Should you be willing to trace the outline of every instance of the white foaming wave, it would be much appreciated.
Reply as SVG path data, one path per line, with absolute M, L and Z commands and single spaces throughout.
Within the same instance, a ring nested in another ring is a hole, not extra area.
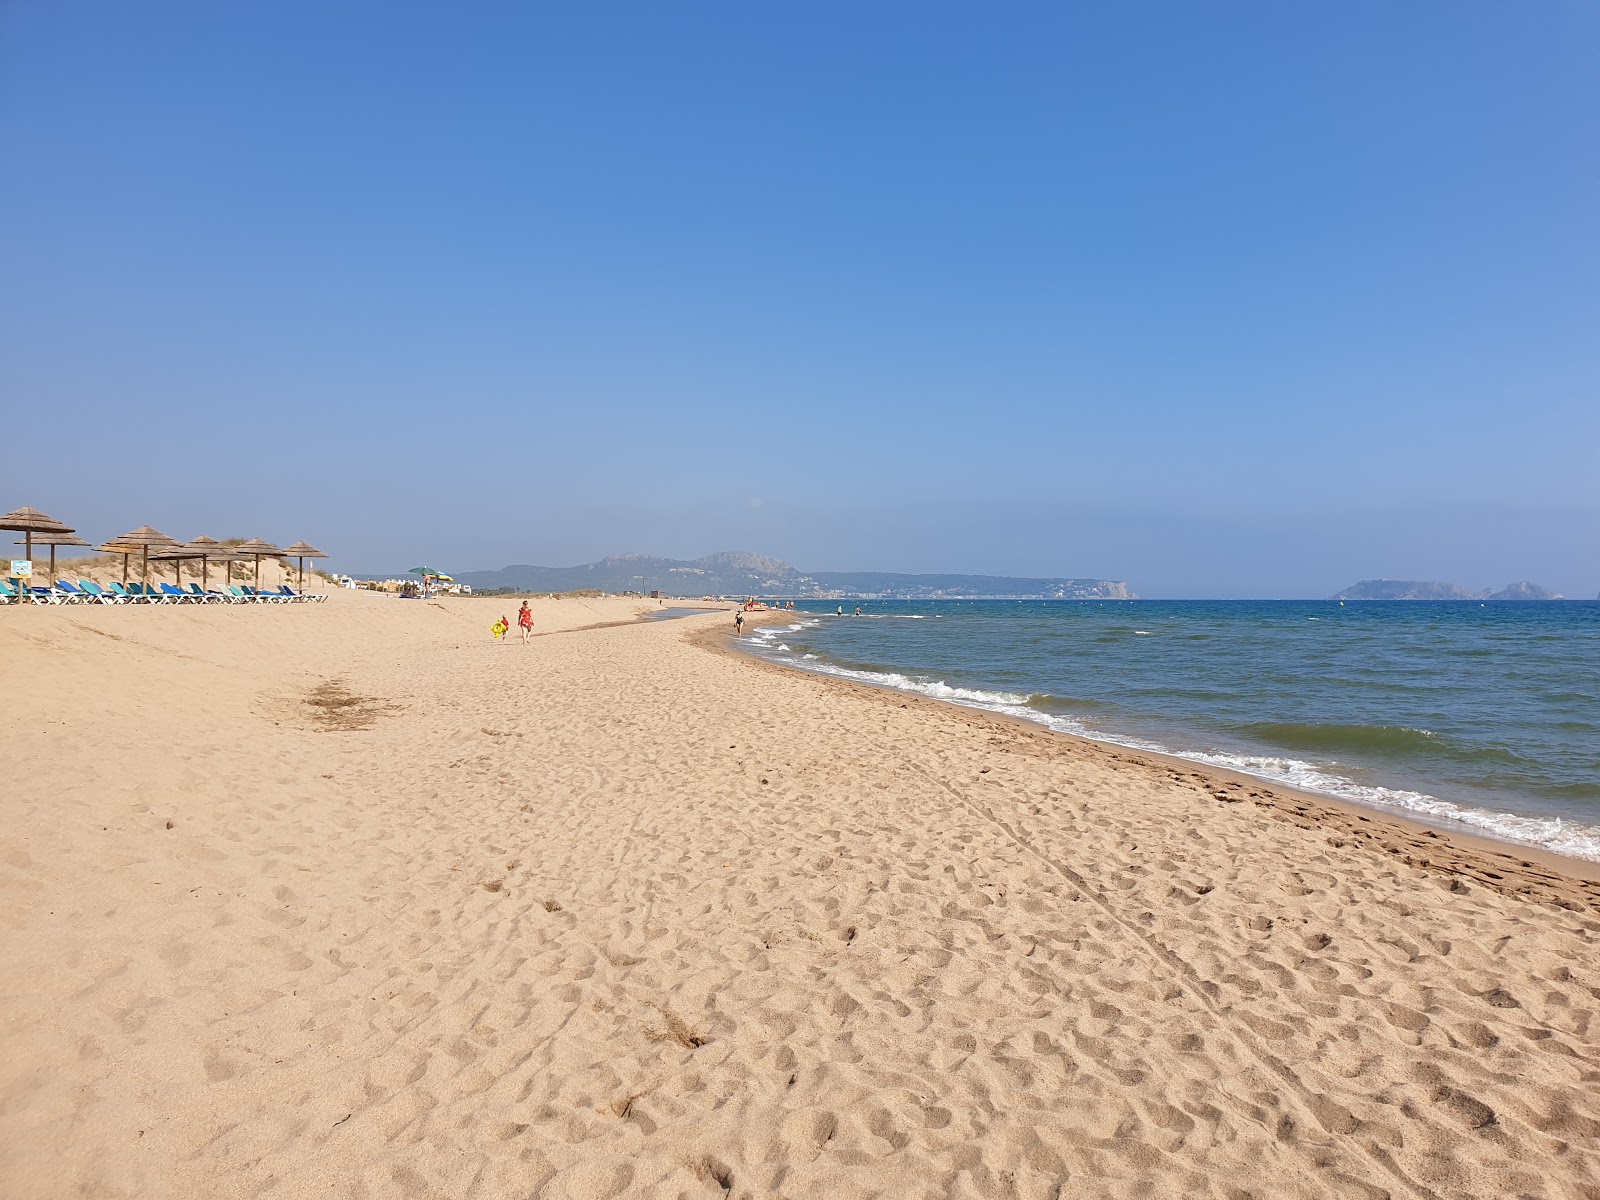
M 1463 805 L 1420 792 L 1358 783 L 1316 764 L 1297 759 L 1212 752 L 1179 752 L 1176 756 L 1288 784 L 1298 789 L 1349 800 L 1374 808 L 1395 809 L 1431 822 L 1463 824 L 1494 838 L 1542 847 L 1569 856 L 1600 862 L 1600 828 L 1555 817 L 1538 817 Z
M 1133 632 L 1138 636 L 1152 636 L 1154 635 L 1152 631 L 1136 630 Z
M 1293 758 L 1198 750 L 1179 750 L 1143 738 L 1109 734 L 1067 717 L 1049 715 L 1029 705 L 1030 696 L 950 686 L 946 683 L 892 672 L 861 670 L 826 663 L 810 653 L 785 660 L 804 669 L 1025 719 L 1063 733 L 1224 768 L 1316 793 L 1444 825 L 1463 825 L 1498 840 L 1540 847 L 1562 855 L 1600 862 L 1600 827 L 1556 817 L 1545 818 L 1462 805 L 1423 793 L 1359 783 L 1316 764 Z
M 939 699 L 1002 711 L 1024 710 L 1029 696 L 949 686 L 945 682 L 905 675 L 897 672 L 881 672 L 855 669 L 824 663 L 819 660 L 815 666 L 808 668 L 817 672 Z M 807 660 L 814 660 L 816 656 L 806 655 Z M 1025 711 L 1030 714 L 1035 711 L 1030 708 Z

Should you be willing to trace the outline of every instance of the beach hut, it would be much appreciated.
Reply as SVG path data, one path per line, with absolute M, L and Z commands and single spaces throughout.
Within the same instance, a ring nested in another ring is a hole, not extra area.
M 326 554 L 302 540 L 284 548 L 283 555 L 296 557 L 299 561 L 298 568 L 298 590 L 304 593 L 304 560 L 308 558 L 327 558 Z
M 33 542 L 38 541 L 43 544 L 43 536 L 73 534 L 73 529 L 30 506 L 25 506 L 0 517 L 0 529 L 24 533 L 25 556 L 31 563 Z
M 144 525 L 114 539 L 98 548 L 101 552 L 118 553 L 124 555 L 124 582 L 126 582 L 128 557 L 135 552 L 142 555 L 142 581 L 147 584 L 149 580 L 149 558 L 151 550 L 162 550 L 178 546 L 178 541 L 148 525 Z
M 233 548 L 235 554 L 251 557 L 255 562 L 254 585 L 259 590 L 260 582 L 260 560 L 264 557 L 282 557 L 285 551 L 259 538 L 253 538 Z
M 74 533 L 38 534 L 27 540 L 20 540 L 15 544 L 28 546 L 28 553 L 31 558 L 31 544 L 50 545 L 50 562 L 49 583 L 53 585 L 56 575 L 56 546 L 71 546 L 90 547 L 91 543 L 79 537 Z

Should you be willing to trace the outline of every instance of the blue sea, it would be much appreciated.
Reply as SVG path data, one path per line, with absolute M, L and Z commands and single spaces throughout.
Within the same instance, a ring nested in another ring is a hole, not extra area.
M 1025 718 L 1060 731 L 1220 766 L 1432 822 L 1600 862 L 1600 603 L 1243 601 L 982 601 L 862 602 L 863 617 L 833 615 L 834 603 L 814 602 L 791 623 L 761 627 L 746 641 L 755 652 L 803 668 Z

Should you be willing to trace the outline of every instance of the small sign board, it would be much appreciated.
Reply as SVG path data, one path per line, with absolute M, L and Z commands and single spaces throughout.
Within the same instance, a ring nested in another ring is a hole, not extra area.
M 10 560 L 10 572 L 12 576 L 19 578 L 30 578 L 32 573 L 32 564 L 30 559 Z

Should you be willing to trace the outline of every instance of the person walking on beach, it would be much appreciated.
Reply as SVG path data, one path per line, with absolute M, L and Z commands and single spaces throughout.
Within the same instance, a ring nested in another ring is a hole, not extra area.
M 510 627 L 509 621 L 503 614 L 496 623 L 491 628 L 491 632 L 494 640 L 498 641 L 502 639 L 508 631 Z
M 532 614 L 528 601 L 524 600 L 519 611 L 518 624 L 521 628 L 522 640 L 525 645 L 532 635 L 533 621 Z
M 737 610 L 735 619 L 736 635 L 742 639 L 742 632 L 744 621 L 744 614 L 742 610 Z

